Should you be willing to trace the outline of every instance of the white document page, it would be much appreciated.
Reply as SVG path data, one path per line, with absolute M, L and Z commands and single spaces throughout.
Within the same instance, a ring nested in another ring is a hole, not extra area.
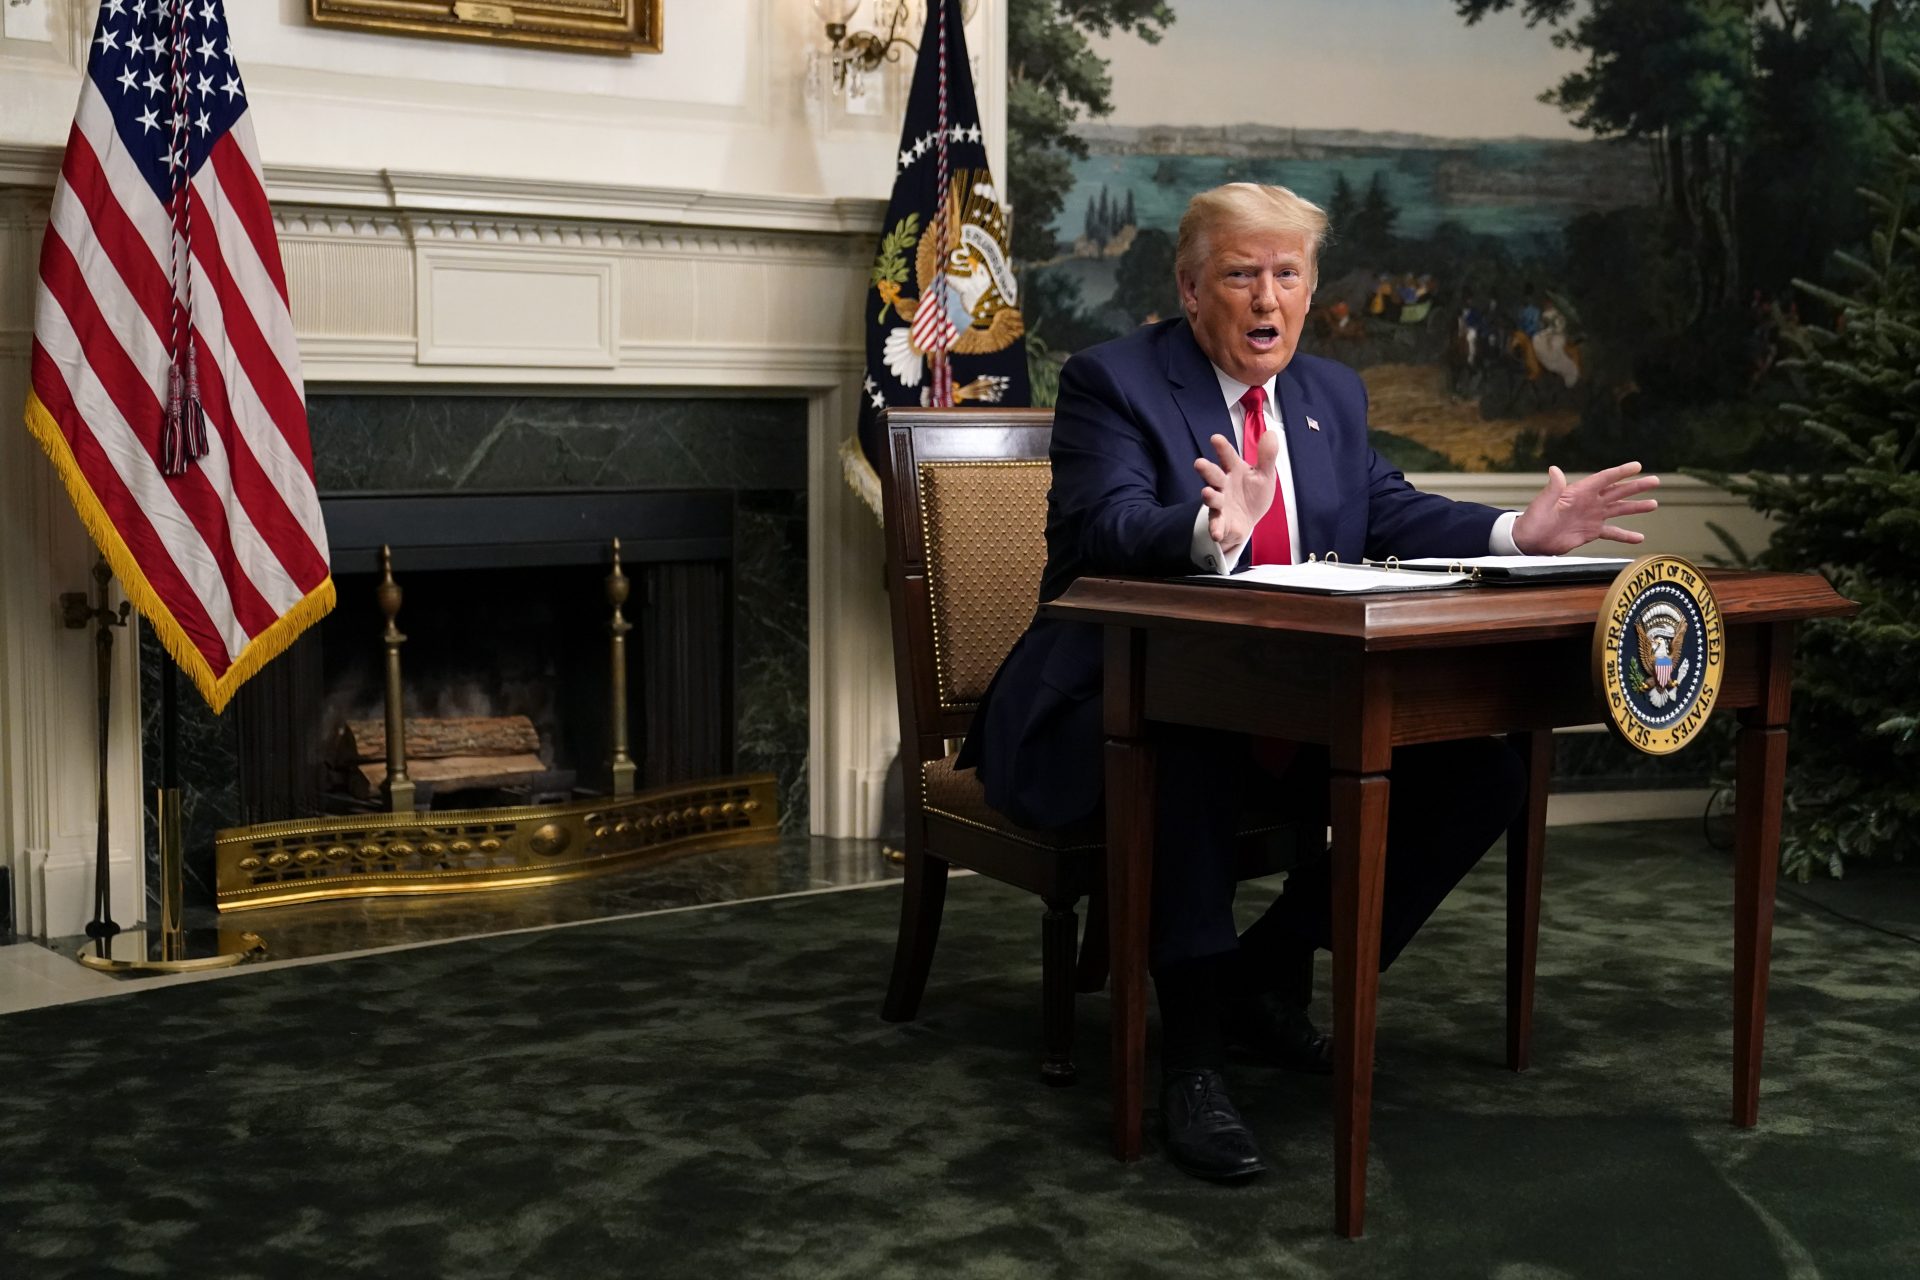
M 1274 564 L 1257 566 L 1237 574 L 1194 575 L 1190 580 L 1209 584 L 1302 591 L 1323 594 L 1424 590 L 1451 586 L 1469 581 L 1469 575 L 1461 573 L 1406 573 L 1370 567 L 1318 561 L 1291 565 Z
M 1399 566 L 1418 569 L 1450 569 L 1457 566 L 1467 570 L 1483 568 L 1521 569 L 1567 567 L 1577 568 L 1607 566 L 1621 569 L 1632 562 L 1627 558 L 1524 555 L 1487 555 L 1474 557 L 1453 558 L 1429 557 L 1396 560 Z

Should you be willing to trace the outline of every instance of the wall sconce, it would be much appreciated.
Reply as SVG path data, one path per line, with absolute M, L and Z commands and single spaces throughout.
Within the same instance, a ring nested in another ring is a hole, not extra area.
M 849 25 L 864 0 L 810 0 L 813 11 L 823 24 L 830 48 L 809 52 L 807 68 L 807 97 L 821 103 L 837 98 L 850 110 L 875 110 L 869 95 L 869 78 L 887 63 L 899 63 L 907 51 L 918 52 L 914 39 L 924 24 L 928 0 L 873 0 L 874 30 L 849 31 Z M 978 0 L 962 0 L 963 21 L 970 20 Z

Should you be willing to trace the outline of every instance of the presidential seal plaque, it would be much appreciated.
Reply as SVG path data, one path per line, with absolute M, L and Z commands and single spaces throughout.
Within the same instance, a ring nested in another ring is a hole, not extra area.
M 1616 577 L 1603 598 L 1593 641 L 1594 685 L 1614 730 L 1635 748 L 1654 756 L 1672 753 L 1689 743 L 1711 715 L 1724 671 L 1723 625 L 1717 604 L 1703 573 L 1688 561 L 1674 556 L 1651 555 L 1636 560 Z

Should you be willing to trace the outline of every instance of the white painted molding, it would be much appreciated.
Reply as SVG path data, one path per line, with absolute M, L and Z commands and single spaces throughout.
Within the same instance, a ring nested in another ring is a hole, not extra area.
M 47 857 L 39 867 L 32 936 L 43 938 L 73 937 L 82 933 L 87 922 L 92 919 L 96 855 L 91 845 L 85 849 Z M 109 880 L 114 920 L 125 928 L 144 920 L 144 882 L 140 860 L 128 854 L 117 838 L 109 847 Z M 138 830 L 126 834 L 138 838 Z
M 32 190 L 50 190 L 58 175 L 62 153 L 61 148 L 0 142 L 0 187 L 17 187 Z
M 809 417 L 810 520 L 809 550 L 810 761 L 817 762 L 810 778 L 811 824 L 816 834 L 851 836 L 877 835 L 880 816 L 878 797 L 868 780 L 876 767 L 883 772 L 898 742 L 897 716 L 894 712 L 890 626 L 882 573 L 884 554 L 877 521 L 842 480 L 838 446 L 853 427 L 852 405 L 856 404 L 863 370 L 857 366 L 844 371 L 839 385 L 811 398 Z
M 618 224 L 657 223 L 664 226 L 874 236 L 880 232 L 887 201 L 878 198 L 717 192 L 675 187 L 468 176 L 384 170 L 368 171 L 268 164 L 263 168 L 269 199 L 278 209 L 310 207 L 318 215 L 351 219 L 360 212 L 467 214 L 507 220 L 578 219 Z M 51 188 L 63 154 L 59 147 L 0 142 L 0 186 Z
M 886 201 L 867 198 L 743 194 L 668 187 L 493 178 L 391 171 L 365 176 L 343 171 L 269 166 L 266 174 L 269 197 L 276 203 L 456 213 L 482 213 L 528 218 L 569 218 L 626 223 L 661 223 L 678 226 L 878 234 Z
M 618 362 L 613 311 L 617 263 L 608 256 L 491 246 L 483 252 L 423 245 L 416 249 L 418 357 L 419 364 L 533 368 L 613 368 Z

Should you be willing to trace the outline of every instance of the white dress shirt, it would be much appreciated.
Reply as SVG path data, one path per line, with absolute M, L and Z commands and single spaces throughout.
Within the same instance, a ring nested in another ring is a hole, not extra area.
M 1295 564 L 1302 560 L 1294 482 L 1287 441 L 1275 393 L 1276 376 L 1264 383 L 1266 430 L 1277 436 L 1276 472 L 1280 499 L 1284 500 L 1289 544 Z M 1235 569 L 1250 538 L 1231 546 L 1223 546 L 1208 536 L 1209 510 L 1203 502 L 1197 514 L 1192 541 L 1191 560 L 1204 572 L 1229 573 Z M 1213 367 L 1227 405 L 1231 428 L 1231 439 L 1237 451 L 1241 450 L 1246 410 L 1241 401 L 1250 387 Z M 1490 533 L 1489 553 L 1497 555 L 1521 554 L 1511 534 L 1519 513 L 1507 510 L 1497 518 Z

